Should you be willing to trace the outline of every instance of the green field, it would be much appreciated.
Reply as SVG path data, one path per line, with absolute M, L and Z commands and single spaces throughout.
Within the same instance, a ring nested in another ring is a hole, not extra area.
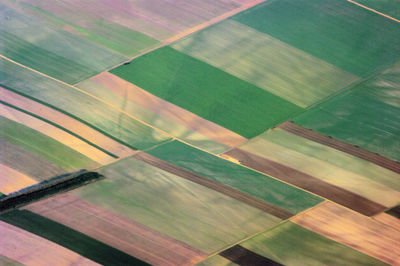
M 233 17 L 233 19 L 291 45 L 325 61 L 341 69 L 358 76 L 365 77 L 392 64 L 400 59 L 400 23 L 388 19 L 348 2 L 340 0 L 321 1 L 317 0 L 280 0 L 278 1 L 268 1 Z
M 278 40 L 266 34 L 253 29 L 236 21 L 228 19 L 172 44 L 173 48 L 214 66 L 276 95 L 301 107 L 306 107 L 347 86 L 358 79 L 358 77 L 337 68 L 332 65 Z
M 140 57 L 128 64 L 115 68 L 110 72 L 138 86 L 163 99 L 179 106 L 248 138 L 256 136 L 271 127 L 302 111 L 303 109 L 283 99 L 214 67 L 168 47 L 164 47 Z
M 317 234 L 291 222 L 286 222 L 239 245 L 256 253 L 271 259 L 284 265 L 388 265 L 381 261 L 334 241 Z
M 3 87 L 58 110 L 79 120 L 120 142 L 125 143 L 129 146 L 136 149 L 142 149 L 147 148 L 164 141 L 168 139 L 168 137 L 139 122 L 118 110 L 107 105 L 73 88 L 43 76 L 2 59 L 3 68 L 0 71 L 0 83 Z
M 398 92 L 400 84 L 400 63 L 398 63 L 377 76 L 370 79 L 354 87 L 350 90 L 308 111 L 294 119 L 295 123 L 317 131 L 321 133 L 352 144 L 357 145 L 367 150 L 378 153 L 384 156 L 400 161 L 400 104 L 398 100 Z
M 183 168 L 187 169 L 204 177 L 209 178 L 218 182 L 232 187 L 256 197 L 288 211 L 292 213 L 296 213 L 322 202 L 321 198 L 315 196 L 269 177 L 205 152 L 196 149 L 177 141 L 174 141 L 160 146 L 148 152 L 149 154 Z
M 72 193 L 103 208 L 107 209 L 185 243 L 207 253 L 215 252 L 230 244 L 256 233 L 272 227 L 281 221 L 281 220 L 269 214 L 205 187 L 130 157 L 99 169 L 106 178 L 89 186 L 81 187 Z
M 370 8 L 374 9 L 379 12 L 383 13 L 392 17 L 400 20 L 400 1 L 398 0 L 356 0 L 356 2 L 366 6 Z

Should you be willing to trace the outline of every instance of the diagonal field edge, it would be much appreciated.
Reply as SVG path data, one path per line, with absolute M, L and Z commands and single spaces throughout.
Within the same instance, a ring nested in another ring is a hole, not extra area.
M 323 135 L 317 132 L 303 127 L 296 124 L 292 122 L 285 122 L 278 126 L 278 127 L 286 131 L 296 135 L 332 148 L 344 152 L 375 164 L 392 171 L 396 173 L 400 174 L 400 163 L 388 158 L 372 152 L 366 150 L 354 145 L 338 140 L 328 136 Z
M 204 177 L 182 168 L 176 166 L 172 164 L 145 153 L 141 152 L 132 156 L 135 158 L 158 168 L 171 173 L 188 180 L 201 185 L 242 202 L 248 205 L 261 210 L 277 217 L 284 220 L 289 218 L 293 216 L 293 214 L 287 211 L 275 206 L 268 203 L 264 201 L 228 186 Z

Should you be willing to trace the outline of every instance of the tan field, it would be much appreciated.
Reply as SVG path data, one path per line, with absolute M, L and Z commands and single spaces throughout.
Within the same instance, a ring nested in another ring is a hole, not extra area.
M 380 222 L 390 226 L 400 231 L 400 219 L 397 218 L 383 212 L 373 217 L 375 219 Z
M 0 179 L 0 192 L 4 194 L 7 194 L 21 189 L 28 186 L 33 185 L 37 183 L 37 181 L 24 174 L 6 166 L 2 164 L 0 164 L 0 172 L 2 177 Z
M 376 258 L 393 265 L 400 265 L 400 231 L 396 230 L 392 227 L 386 226 L 372 219 L 359 214 L 331 202 L 326 202 L 313 209 L 291 219 L 294 222 L 308 229 L 325 236 L 326 237 L 351 247 Z

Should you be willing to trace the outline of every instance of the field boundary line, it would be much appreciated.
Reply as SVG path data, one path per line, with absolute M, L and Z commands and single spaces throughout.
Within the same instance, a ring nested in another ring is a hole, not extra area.
M 400 23 L 400 20 L 392 17 L 376 10 L 368 7 L 357 2 L 352 0 L 346 0 L 346 1 L 358 6 L 365 9 L 377 14 L 394 21 Z

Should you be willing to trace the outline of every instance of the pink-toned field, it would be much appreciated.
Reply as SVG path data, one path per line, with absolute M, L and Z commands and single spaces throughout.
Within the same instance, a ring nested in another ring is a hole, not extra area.
M 342 243 L 385 262 L 394 265 L 400 263 L 400 231 L 357 213 L 330 202 L 326 202 L 302 214 L 291 219 L 294 222 L 308 229 L 318 233 L 338 242 Z
M 71 251 L 59 245 L 9 224 L 0 221 L 0 237 L 1 241 L 0 248 L 0 254 L 19 262 L 28 265 L 54 265 L 55 261 L 59 266 L 76 265 L 98 265 L 98 264 Z
M 122 251 L 133 256 L 146 261 L 154 265 L 191 265 L 205 257 L 206 254 L 187 245 L 122 216 L 86 201 L 76 196 L 69 194 L 64 194 L 24 207 L 31 211 L 63 224 Z

